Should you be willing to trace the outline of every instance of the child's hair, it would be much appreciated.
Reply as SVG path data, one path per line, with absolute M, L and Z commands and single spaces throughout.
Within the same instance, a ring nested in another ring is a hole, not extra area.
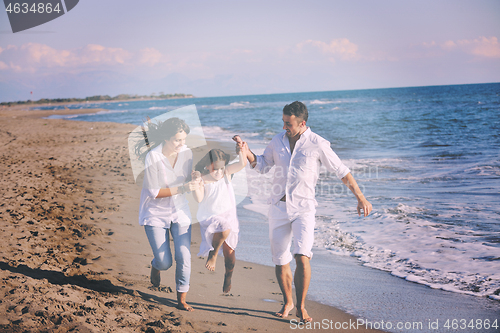
M 195 170 L 200 172 L 202 174 L 207 174 L 209 173 L 208 166 L 215 162 L 220 161 L 224 161 L 226 166 L 228 164 L 231 156 L 220 149 L 212 149 L 195 165 Z
M 168 140 L 180 132 L 190 133 L 190 129 L 184 120 L 174 117 L 166 120 L 155 123 L 148 121 L 148 126 L 147 130 L 143 127 L 138 141 L 135 147 L 135 152 L 141 161 L 143 162 L 148 152 L 166 140 Z

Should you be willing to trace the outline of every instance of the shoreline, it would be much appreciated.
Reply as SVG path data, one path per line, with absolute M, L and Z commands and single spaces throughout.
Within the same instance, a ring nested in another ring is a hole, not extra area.
M 14 119 L 19 118 L 42 119 L 54 115 L 66 115 L 83 114 L 87 114 L 96 113 L 100 111 L 108 111 L 105 109 L 100 108 L 78 109 L 63 109 L 41 110 L 33 110 L 32 106 L 27 107 L 20 105 L 16 106 L 6 107 L 0 107 L 0 118 L 10 118 Z M 76 104 L 87 104 L 83 102 L 82 103 L 62 103 L 59 105 Z M 52 106 L 55 104 L 40 104 L 41 107 L 48 106 Z
M 51 110 L 28 114 L 16 107 L 0 111 L 2 121 L 0 133 L 7 143 L 1 151 L 6 162 L 1 169 L 4 181 L 3 202 L 0 208 L 3 223 L 1 231 L 7 242 L 0 247 L 2 255 L 0 266 L 3 296 L 0 310 L 4 315 L 0 327 L 5 330 L 44 329 L 63 331 L 72 328 L 91 331 L 138 330 L 160 331 L 169 329 L 189 332 L 206 331 L 286 331 L 292 328 L 288 319 L 275 318 L 272 314 L 281 307 L 281 298 L 272 267 L 241 261 L 237 259 L 231 296 L 221 294 L 223 265 L 219 257 L 215 274 L 204 269 L 204 260 L 195 256 L 200 239 L 197 224 L 193 225 L 191 290 L 188 294 L 188 302 L 197 310 L 191 313 L 175 309 L 175 294 L 170 286 L 174 286 L 173 269 L 162 273 L 162 286 L 153 289 L 149 282 L 149 262 L 152 256 L 147 240 L 137 221 L 140 185 L 134 184 L 128 159 L 126 136 L 135 126 L 115 123 L 93 123 L 52 119 L 36 119 L 46 114 L 55 114 Z M 307 307 L 316 324 L 324 320 L 342 323 L 356 321 L 356 318 L 330 306 L 308 300 Z M 68 110 L 57 110 L 58 115 Z
M 106 100 L 84 101 L 62 102 L 44 103 L 36 104 L 38 103 L 27 104 L 29 103 L 17 104 L 17 102 L 3 102 L 6 103 L 13 103 L 13 105 L 0 105 L 0 110 L 3 108 L 10 108 L 25 107 L 32 108 L 36 107 L 69 105 L 78 104 L 86 104 L 105 103 L 122 102 L 141 101 L 162 100 L 181 99 L 185 99 L 198 98 L 195 96 L 187 96 L 185 97 L 158 98 L 128 99 Z M 25 102 L 24 100 L 19 102 Z

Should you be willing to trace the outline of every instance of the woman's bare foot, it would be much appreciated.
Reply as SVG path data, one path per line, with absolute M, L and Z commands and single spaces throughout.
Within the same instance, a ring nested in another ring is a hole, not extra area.
M 300 318 L 300 322 L 304 323 L 311 322 L 312 320 L 312 319 L 308 314 L 305 308 L 303 309 L 297 309 L 296 314 L 296 316 Z
M 210 271 L 215 271 L 216 262 L 217 258 L 217 252 L 216 254 L 215 250 L 213 250 L 209 252 L 209 253 L 205 267 Z
M 195 310 L 189 305 L 185 302 L 181 303 L 179 302 L 176 308 L 182 310 L 188 311 L 191 312 Z
M 231 289 L 231 281 L 233 272 L 231 270 L 230 272 L 226 272 L 224 277 L 223 292 L 228 294 Z
M 284 304 L 282 308 L 279 312 L 275 313 L 275 316 L 279 317 L 284 318 L 288 317 L 290 311 L 293 310 L 294 306 L 294 304 L 292 303 L 290 304 Z
M 177 298 L 178 304 L 176 308 L 181 310 L 190 311 L 190 312 L 195 310 L 191 307 L 191 306 L 187 304 L 186 299 L 187 292 L 177 292 Z
M 151 282 L 154 287 L 159 287 L 161 279 L 160 275 L 160 271 L 155 268 L 152 266 L 151 265 L 151 269 L 150 280 Z

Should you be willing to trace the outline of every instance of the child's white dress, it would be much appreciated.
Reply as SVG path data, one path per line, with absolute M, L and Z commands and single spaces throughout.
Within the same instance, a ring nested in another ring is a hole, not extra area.
M 206 184 L 204 188 L 204 197 L 198 206 L 197 218 L 200 224 L 202 240 L 198 256 L 207 256 L 213 248 L 212 244 L 214 233 L 222 232 L 229 229 L 232 230 L 225 241 L 230 248 L 234 250 L 237 246 L 239 234 L 239 223 L 237 217 L 234 191 L 231 183 L 225 176 L 221 179 L 212 183 Z M 219 252 L 222 255 L 222 245 Z

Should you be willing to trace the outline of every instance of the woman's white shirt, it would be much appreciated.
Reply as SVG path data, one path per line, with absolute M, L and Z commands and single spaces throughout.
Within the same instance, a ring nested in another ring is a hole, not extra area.
M 175 164 L 173 168 L 166 157 L 162 154 L 163 144 L 160 144 L 148 153 L 145 160 L 145 166 L 143 186 L 140 199 L 139 222 L 140 225 L 146 225 L 169 228 L 171 223 L 179 223 L 182 225 L 189 225 L 191 222 L 191 216 L 189 206 L 185 194 L 181 194 L 163 198 L 156 198 L 161 188 L 171 188 L 183 185 L 190 174 L 192 169 L 193 157 L 192 151 L 184 145 L 179 152 Z

